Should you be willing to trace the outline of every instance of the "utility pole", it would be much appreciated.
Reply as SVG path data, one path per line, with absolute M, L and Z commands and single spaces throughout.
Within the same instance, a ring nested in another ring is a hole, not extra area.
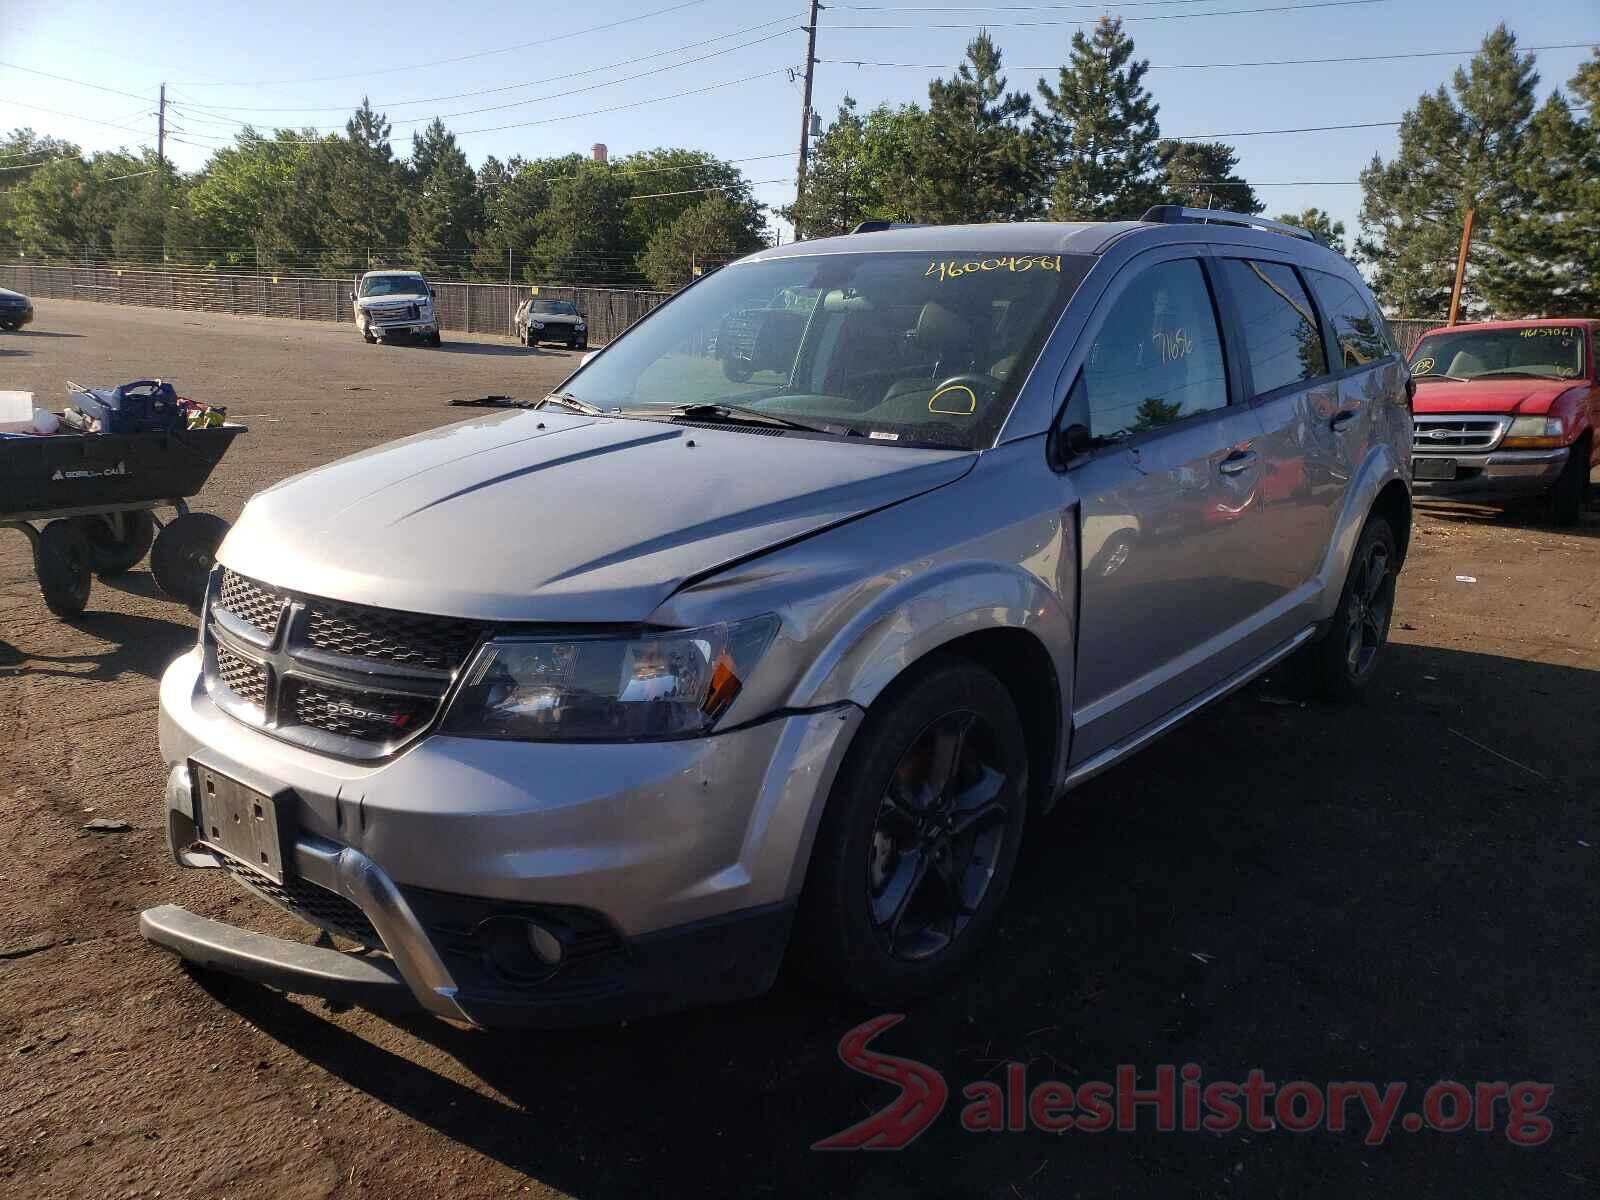
M 165 83 L 160 84 L 158 111 L 158 165 L 164 163 L 165 153 L 165 142 L 166 138 L 165 127 L 166 98 L 165 93 Z
M 1453 326 L 1457 321 L 1474 220 L 1475 208 L 1468 207 L 1465 213 L 1454 282 L 1451 294 L 1447 324 Z
M 810 0 L 809 22 L 805 29 L 808 35 L 807 52 L 804 77 L 802 119 L 796 182 L 796 204 L 798 209 L 803 200 L 805 186 L 812 114 L 812 102 L 818 13 L 825 7 L 817 0 Z M 798 220 L 796 224 L 796 241 L 804 236 Z

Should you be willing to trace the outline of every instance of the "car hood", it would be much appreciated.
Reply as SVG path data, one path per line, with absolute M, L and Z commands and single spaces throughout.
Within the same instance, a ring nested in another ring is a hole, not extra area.
M 1459 382 L 1419 382 L 1413 405 L 1415 413 L 1468 413 L 1538 415 L 1546 413 L 1557 397 L 1577 384 L 1577 380 L 1540 380 L 1508 378 Z
M 430 299 L 429 296 L 419 293 L 398 293 L 379 296 L 357 297 L 356 306 L 363 309 L 376 305 L 419 303 Z
M 558 314 L 527 312 L 524 318 L 530 322 L 538 322 L 546 325 L 553 324 L 575 324 L 583 320 L 582 317 L 572 314 Z
M 27 297 L 23 294 L 6 288 L 0 288 L 0 298 L 26 301 Z
M 487 620 L 626 623 L 642 621 L 686 579 L 952 482 L 972 468 L 976 453 L 891 447 L 542 411 L 497 414 L 407 438 L 291 478 L 252 498 L 219 552 L 219 561 L 242 574 L 289 590 L 382 607 Z

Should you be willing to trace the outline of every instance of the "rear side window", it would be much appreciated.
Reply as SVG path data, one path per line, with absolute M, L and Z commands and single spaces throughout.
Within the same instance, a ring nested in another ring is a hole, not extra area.
M 1392 352 L 1385 324 L 1368 299 L 1346 280 L 1312 270 L 1309 274 L 1312 289 L 1333 327 L 1343 369 L 1359 367 L 1383 358 Z
M 1327 374 L 1327 362 L 1321 333 L 1311 301 L 1293 269 L 1283 264 L 1226 258 L 1222 266 L 1239 312 L 1256 395 Z
M 1087 392 L 1091 433 L 1098 438 L 1116 439 L 1131 436 L 1205 411 L 1225 407 L 1228 401 L 1224 361 L 1212 297 L 1203 272 L 1197 260 L 1179 260 L 1152 266 L 1137 277 L 1112 306 L 1089 351 L 1079 383 Z

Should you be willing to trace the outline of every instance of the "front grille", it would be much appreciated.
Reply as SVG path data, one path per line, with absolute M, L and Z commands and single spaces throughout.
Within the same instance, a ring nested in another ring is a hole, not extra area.
M 207 624 L 208 685 L 220 707 L 242 720 L 282 739 L 351 758 L 372 759 L 387 756 L 423 732 L 435 718 L 452 679 L 488 628 L 484 623 L 386 609 L 291 593 L 222 569 L 211 600 L 212 620 Z
M 261 665 L 237 654 L 227 647 L 219 644 L 217 648 L 217 659 L 218 675 L 225 686 L 238 697 L 263 709 L 266 702 L 266 671 Z
M 270 638 L 275 634 L 283 604 L 282 594 L 224 568 L 217 604 L 222 608 Z
M 418 317 L 418 308 L 415 304 L 411 305 L 376 308 L 369 310 L 372 319 L 381 322 L 415 321 Z
M 1501 416 L 1432 415 L 1420 414 L 1415 416 L 1414 450 L 1424 452 L 1482 452 L 1495 448 L 1510 425 L 1510 418 Z
M 351 901 L 328 889 L 299 877 L 287 874 L 282 884 L 245 867 L 224 855 L 219 855 L 225 867 L 234 878 L 275 903 L 317 926 L 371 948 L 383 948 L 382 939 L 363 911 Z
M 308 600 L 307 641 L 316 648 L 342 654 L 438 670 L 453 670 L 460 666 L 480 635 L 481 627 L 475 623 L 323 600 Z
M 401 740 L 428 721 L 438 699 L 392 697 L 353 690 L 335 689 L 294 679 L 289 685 L 292 697 L 290 706 L 295 724 L 366 742 L 387 743 Z

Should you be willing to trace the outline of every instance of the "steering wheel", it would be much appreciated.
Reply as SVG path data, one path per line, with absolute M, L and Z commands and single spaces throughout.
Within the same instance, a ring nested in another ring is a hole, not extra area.
M 1000 382 L 990 375 L 974 372 L 967 372 L 948 377 L 935 386 L 930 395 L 928 403 L 928 412 L 950 416 L 975 416 L 980 401 L 992 400 L 999 392 Z

